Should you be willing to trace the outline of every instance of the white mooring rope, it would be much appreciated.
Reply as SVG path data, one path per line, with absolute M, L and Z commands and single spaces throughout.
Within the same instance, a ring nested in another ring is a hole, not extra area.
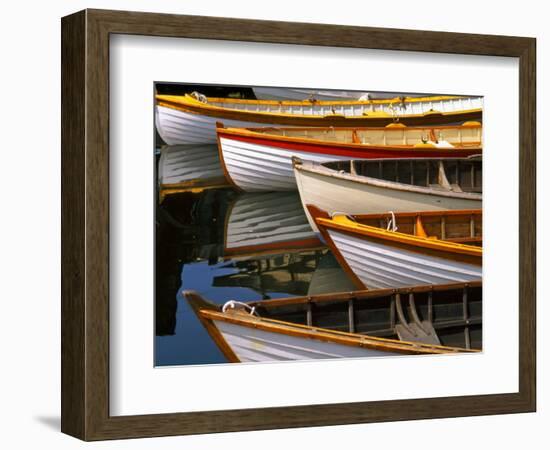
M 251 307 L 251 306 L 245 303 L 234 300 L 228 300 L 222 307 L 222 312 L 224 313 L 229 309 L 235 309 L 237 305 L 238 306 L 242 306 L 245 309 L 250 311 L 250 315 L 254 315 L 255 313 L 255 307 Z
M 391 213 L 391 218 L 388 222 L 387 229 L 385 230 L 390 231 L 390 227 L 392 232 L 396 231 L 398 228 L 396 222 L 396 220 L 395 215 L 393 211 L 389 211 L 390 215 Z

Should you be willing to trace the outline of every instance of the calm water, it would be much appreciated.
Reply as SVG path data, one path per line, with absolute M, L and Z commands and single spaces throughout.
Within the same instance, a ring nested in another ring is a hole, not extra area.
M 180 194 L 167 197 L 157 210 L 156 229 L 156 321 L 155 362 L 157 366 L 218 363 L 227 362 L 198 320 L 182 295 L 182 290 L 193 289 L 211 301 L 222 304 L 231 299 L 247 301 L 347 290 L 352 289 L 352 284 L 327 248 L 320 243 L 311 243 L 311 232 L 296 193 L 239 194 L 230 189 L 211 189 L 198 194 Z M 264 245 L 284 238 L 299 239 L 308 247 L 293 251 L 261 250 Z

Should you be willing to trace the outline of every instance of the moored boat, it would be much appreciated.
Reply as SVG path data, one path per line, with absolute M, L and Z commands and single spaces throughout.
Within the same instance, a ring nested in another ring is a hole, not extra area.
M 469 122 L 460 126 L 440 127 L 434 128 L 393 126 L 366 129 L 300 128 L 293 129 L 263 128 L 256 129 L 234 128 L 226 128 L 220 123 L 217 130 L 220 159 L 227 178 L 238 189 L 248 192 L 297 190 L 292 163 L 293 156 L 319 163 L 355 159 L 408 158 L 455 158 L 473 156 L 481 153 L 481 124 Z
M 350 215 L 384 213 L 388 211 L 399 212 L 430 211 L 437 210 L 478 209 L 482 208 L 482 163 L 479 157 L 456 159 L 410 159 L 348 160 L 321 164 L 293 157 L 294 173 L 303 206 L 312 229 L 318 233 L 317 225 L 308 212 L 307 205 L 314 205 L 331 215 L 336 212 Z
M 221 121 L 229 127 L 287 126 L 310 127 L 328 126 L 337 127 L 383 126 L 397 122 L 408 125 L 449 124 L 482 119 L 482 97 L 443 96 L 355 101 L 319 101 L 315 100 L 289 101 L 253 100 L 211 98 L 196 93 L 192 95 L 179 96 L 169 95 L 158 95 L 155 115 L 157 131 L 168 145 L 216 143 L 216 122 Z
M 327 213 L 312 205 L 308 205 L 309 212 L 315 221 L 323 238 L 329 246 L 344 269 L 353 280 L 358 288 L 369 289 L 404 287 L 422 284 L 442 284 L 480 280 L 482 276 L 482 210 L 429 211 L 406 213 L 392 213 L 348 216 L 335 213 L 331 218 Z
M 420 286 L 404 289 L 387 289 L 372 291 L 361 291 L 279 299 L 245 303 L 230 300 L 221 306 L 209 302 L 193 291 L 185 291 L 184 295 L 199 319 L 215 342 L 230 362 L 253 362 L 282 361 L 426 354 L 467 353 L 480 351 L 482 344 L 482 290 L 480 282 L 436 286 Z

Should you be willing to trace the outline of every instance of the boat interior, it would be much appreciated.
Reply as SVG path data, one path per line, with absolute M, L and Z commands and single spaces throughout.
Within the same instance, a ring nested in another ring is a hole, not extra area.
M 377 337 L 479 350 L 482 344 L 482 289 L 481 282 L 467 284 L 461 284 L 450 287 L 441 286 L 435 287 L 427 286 L 395 290 L 362 291 L 347 293 L 327 294 L 315 297 L 300 297 L 249 303 L 255 307 L 255 313 L 261 317 L 310 326 Z
M 470 157 L 472 158 L 448 159 L 396 159 L 374 160 L 358 160 L 338 161 L 323 163 L 324 167 L 338 171 L 343 171 L 353 175 L 369 177 L 387 181 L 456 192 L 482 193 L 482 162 L 480 157 Z
M 479 123 L 473 123 L 465 126 L 451 126 L 435 128 L 427 127 L 411 127 L 391 125 L 383 128 L 324 128 L 320 127 L 314 128 L 257 128 L 252 131 L 264 134 L 297 138 L 303 138 L 322 141 L 349 144 L 380 145 L 389 146 L 412 146 L 423 143 L 432 143 L 436 145 L 440 143 L 446 143 L 452 146 L 462 147 L 469 146 L 475 147 L 481 146 L 482 134 L 482 129 Z
M 432 211 L 408 213 L 392 213 L 360 215 L 355 215 L 351 218 L 359 224 L 397 231 L 405 234 L 432 239 L 436 239 L 463 244 L 478 246 L 482 246 L 482 210 L 451 210 L 447 211 Z
M 422 114 L 428 111 L 442 112 L 471 110 L 481 108 L 481 98 L 452 96 L 442 97 L 437 97 L 416 98 L 412 99 L 398 98 L 387 100 L 343 101 L 318 101 L 314 99 L 302 101 L 285 101 L 251 100 L 207 98 L 205 102 L 212 106 L 220 107 L 226 109 L 287 114 L 318 115 L 322 116 L 329 115 L 358 116 L 375 113 L 391 115 Z

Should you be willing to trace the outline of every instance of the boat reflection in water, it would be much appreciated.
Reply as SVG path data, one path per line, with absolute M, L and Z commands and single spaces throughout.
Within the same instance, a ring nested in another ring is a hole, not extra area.
M 222 304 L 231 299 L 254 301 L 329 292 L 335 289 L 350 290 L 353 286 L 328 249 L 318 239 L 309 226 L 297 192 L 240 194 L 228 188 L 207 189 L 188 179 L 194 188 L 178 194 L 166 196 L 158 207 L 156 245 L 156 365 L 202 364 L 227 362 L 226 358 L 211 339 L 181 294 L 182 290 L 195 290 L 215 303 Z

